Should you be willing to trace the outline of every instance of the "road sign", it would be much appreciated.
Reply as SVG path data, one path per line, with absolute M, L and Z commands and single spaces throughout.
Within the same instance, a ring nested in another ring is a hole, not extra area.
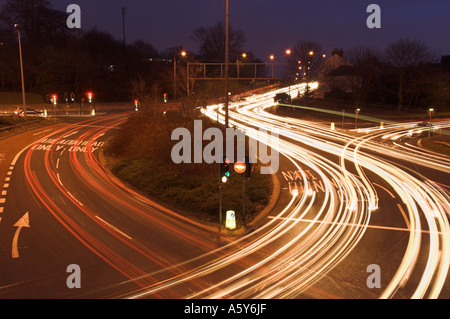
M 236 212 L 229 210 L 231 211 L 227 211 L 226 216 L 226 228 L 230 230 L 234 230 L 236 228 L 235 213 Z
M 234 169 L 237 173 L 241 174 L 239 173 L 244 173 L 246 169 L 246 164 L 241 162 L 236 162 L 234 165 Z

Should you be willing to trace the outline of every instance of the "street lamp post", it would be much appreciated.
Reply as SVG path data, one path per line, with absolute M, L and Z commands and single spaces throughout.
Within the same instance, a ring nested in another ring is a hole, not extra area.
M 355 129 L 357 129 L 358 116 L 360 111 L 360 110 L 359 108 L 355 110 L 355 116 L 356 114 L 355 119 Z
M 22 51 L 21 44 L 20 29 L 20 25 L 16 24 L 14 26 L 16 29 L 18 33 L 19 54 L 20 59 L 21 73 L 21 77 L 22 93 L 23 103 L 24 115 L 26 118 L 26 99 L 25 94 L 24 75 L 23 68 Z
M 291 71 L 291 66 L 289 62 L 289 58 L 288 60 L 289 76 L 288 82 L 289 88 L 289 97 L 291 94 L 290 90 L 291 84 L 291 75 L 292 77 L 291 73 L 292 69 Z M 286 50 L 286 55 L 289 56 L 291 55 L 291 50 L 289 49 Z
M 310 76 L 311 68 L 311 62 L 315 53 L 312 50 L 308 52 L 308 59 L 306 68 L 305 73 L 306 71 L 306 95 L 305 104 L 308 105 L 309 93 L 309 85 L 311 74 Z
M 432 116 L 434 112 L 434 109 L 433 108 L 429 108 L 427 111 L 429 116 L 429 121 L 428 134 L 428 138 L 430 138 L 431 132 L 431 126 Z
M 180 53 L 175 54 L 173 59 L 174 65 L 174 100 L 176 100 L 177 96 L 177 83 L 176 79 L 177 77 L 176 73 L 177 73 L 176 63 L 176 59 L 178 55 L 185 57 L 187 53 L 185 52 L 187 51 L 183 51 Z

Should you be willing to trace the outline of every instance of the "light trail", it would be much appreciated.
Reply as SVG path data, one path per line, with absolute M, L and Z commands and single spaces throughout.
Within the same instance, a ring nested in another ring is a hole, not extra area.
M 408 242 L 395 273 L 380 294 L 379 298 L 395 298 L 406 285 L 414 285 L 410 298 L 438 298 L 447 278 L 450 262 L 449 196 L 438 183 L 421 178 L 386 157 L 404 162 L 411 161 L 443 173 L 449 173 L 448 158 L 438 154 L 424 153 L 416 147 L 398 144 L 399 140 L 410 133 L 416 123 L 400 124 L 391 122 L 382 129 L 377 127 L 353 131 L 331 131 L 329 126 L 299 119 L 278 116 L 266 110 L 274 105 L 274 94 L 291 91 L 294 98 L 304 90 L 304 84 L 249 96 L 240 102 L 230 103 L 230 125 L 243 130 L 247 136 L 264 143 L 278 152 L 299 172 L 299 182 L 304 187 L 291 189 L 290 201 L 278 212 L 253 231 L 219 247 L 173 221 L 178 220 L 188 224 L 192 222 L 155 203 L 105 171 L 93 153 L 93 143 L 110 129 L 118 126 L 125 118 L 109 119 L 104 127 L 94 120 L 53 133 L 55 146 L 63 136 L 74 135 L 82 128 L 87 129 L 77 137 L 77 141 L 89 140 L 85 153 L 69 152 L 68 163 L 61 164 L 59 152 L 46 151 L 44 158 L 45 176 L 78 214 L 77 219 L 60 209 L 54 199 L 47 193 L 32 167 L 33 146 L 26 154 L 25 163 L 26 177 L 36 199 L 82 243 L 109 265 L 138 287 L 124 288 L 122 297 L 131 298 L 175 297 L 180 298 L 296 298 L 305 293 L 326 276 L 349 256 L 365 236 L 373 215 L 381 213 L 377 187 L 380 179 L 394 204 L 391 213 L 403 214 L 403 208 L 396 201 L 403 203 L 408 229 Z M 140 242 L 127 224 L 118 224 L 113 216 L 101 211 L 84 193 L 83 189 L 98 195 L 98 202 L 103 201 L 129 219 L 151 229 L 159 229 L 178 242 L 188 242 L 200 252 L 191 258 L 181 259 L 153 245 Z M 224 124 L 223 104 L 209 106 L 202 111 L 205 115 Z M 307 175 L 307 169 L 324 186 L 321 193 L 314 191 Z M 99 229 L 99 233 L 90 233 L 79 224 L 78 218 L 95 225 Z M 100 239 L 100 233 L 111 236 L 126 253 Z M 79 185 L 75 184 L 59 168 L 68 164 Z M 328 292 L 317 292 L 331 298 L 340 297 Z M 149 207 L 157 209 L 162 214 L 149 213 Z M 158 266 L 148 270 L 145 263 Z M 440 123 L 441 128 L 449 127 L 450 123 Z M 230 274 L 225 279 L 220 273 Z M 377 177 L 377 183 L 373 182 L 373 176 Z M 412 282 L 411 277 L 420 278 Z
M 305 121 L 277 116 L 264 110 L 273 106 L 273 96 L 277 93 L 289 91 L 285 88 L 270 93 L 248 98 L 245 102 L 237 103 L 230 106 L 233 111 L 230 114 L 232 125 L 243 130 L 251 137 L 256 136 L 254 127 L 277 131 L 282 137 L 280 153 L 284 155 L 288 154 L 300 163 L 305 163 L 305 158 L 300 156 L 302 145 L 340 157 L 340 171 L 338 178 L 345 187 L 347 209 L 343 211 L 349 216 L 356 208 L 359 212 L 359 219 L 352 224 L 361 225 L 360 229 L 364 230 L 370 221 L 370 212 L 376 210 L 378 198 L 376 191 L 366 174 L 365 169 L 380 177 L 395 191 L 395 195 L 406 205 L 410 226 L 410 234 L 408 244 L 403 259 L 391 281 L 379 298 L 393 298 L 398 290 L 405 286 L 414 270 L 418 259 L 421 254 L 427 255 L 425 268 L 418 285 L 410 298 L 437 298 L 444 284 L 448 273 L 450 256 L 450 237 L 448 215 L 450 211 L 449 198 L 444 190 L 435 184 L 426 183 L 373 153 L 388 155 L 397 159 L 414 162 L 446 173 L 450 172 L 448 158 L 437 154 L 425 155 L 414 148 L 399 149 L 371 141 L 377 138 L 396 140 L 403 136 L 410 135 L 415 123 L 403 124 L 390 124 L 382 129 L 378 128 L 359 130 L 347 134 L 330 130 L 323 125 Z M 267 287 L 272 282 L 282 282 L 286 284 L 283 289 L 274 287 L 268 295 L 270 298 L 295 296 L 302 289 L 293 289 L 302 283 L 308 282 L 302 262 L 312 256 L 300 253 L 298 258 L 293 258 L 294 254 L 285 258 L 301 269 L 290 273 L 278 272 L 264 282 L 265 292 L 269 291 Z M 223 123 L 223 118 L 214 112 L 223 113 L 220 105 L 213 105 L 205 110 L 204 114 Z M 317 264 L 325 264 L 327 259 L 337 262 L 345 257 L 344 253 L 330 250 L 327 258 L 316 260 Z M 345 237 L 340 234 L 350 251 L 364 235 L 364 231 L 357 235 Z M 327 163 L 326 159 L 310 152 L 303 153 L 307 159 Z M 346 168 L 346 163 L 351 163 L 356 170 L 359 181 L 350 180 L 352 175 Z M 425 231 L 428 235 L 430 244 L 428 248 L 422 244 L 421 236 Z M 246 284 L 243 278 L 241 284 L 233 285 L 233 292 L 242 289 Z M 310 168 L 321 174 L 320 165 L 311 165 Z M 366 136 L 355 138 L 353 133 L 366 133 Z M 285 144 L 284 139 L 295 140 L 296 144 Z M 441 128 L 448 128 L 450 123 L 439 123 Z M 323 275 L 331 268 L 319 268 Z M 311 236 L 311 240 L 319 241 L 323 239 Z M 427 225 L 422 225 L 421 220 L 424 216 Z M 212 297 L 224 296 L 221 292 Z M 337 214 L 341 211 L 333 206 Z M 262 292 L 258 297 L 266 296 Z M 318 256 L 320 251 L 313 251 Z M 326 251 L 322 246 L 321 252 Z

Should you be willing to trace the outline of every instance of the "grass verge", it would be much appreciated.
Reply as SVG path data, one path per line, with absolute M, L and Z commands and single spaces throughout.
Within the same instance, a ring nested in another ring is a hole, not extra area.
M 171 134 L 174 127 L 188 127 L 193 120 L 180 119 L 173 116 L 169 121 L 165 118 L 158 119 L 147 114 L 138 114 L 129 119 L 116 134 L 109 141 L 105 149 L 105 158 L 112 173 L 123 181 L 196 221 L 211 225 L 217 225 L 219 221 L 219 163 L 205 164 L 174 164 L 170 159 L 171 148 L 178 142 L 171 140 Z M 260 174 L 260 166 L 256 163 L 251 178 L 245 181 L 245 200 L 243 206 L 243 177 L 232 170 L 228 183 L 222 184 L 222 202 L 223 222 L 227 211 L 231 210 L 235 211 L 237 228 L 243 225 L 244 221 L 248 224 L 269 204 L 273 189 L 272 176 Z M 214 124 L 205 122 L 205 127 Z

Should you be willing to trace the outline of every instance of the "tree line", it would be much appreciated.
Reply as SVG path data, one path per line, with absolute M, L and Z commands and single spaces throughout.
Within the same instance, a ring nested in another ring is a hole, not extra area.
M 347 49 L 336 49 L 332 54 L 338 54 L 341 58 L 341 65 L 336 65 L 334 70 L 327 64 L 320 44 L 314 41 L 302 40 L 296 44 L 290 57 L 289 69 L 297 71 L 295 75 L 299 81 L 309 82 L 318 80 L 321 86 L 326 88 L 326 93 L 324 97 L 353 100 L 356 108 L 362 103 L 380 104 L 393 107 L 400 111 L 415 108 L 433 107 L 445 110 L 450 109 L 450 69 L 448 63 L 441 63 L 441 57 L 434 53 L 430 46 L 419 40 L 405 38 L 387 44 L 385 48 L 379 49 L 361 46 Z
M 78 98 L 89 91 L 95 92 L 96 101 L 129 101 L 139 97 L 149 101 L 161 100 L 164 93 L 173 94 L 175 84 L 182 97 L 188 91 L 196 91 L 195 102 L 224 95 L 221 83 L 210 81 L 186 83 L 186 62 L 223 62 L 225 49 L 225 25 L 221 21 L 210 27 L 200 27 L 193 29 L 191 38 L 198 44 L 198 52 L 189 52 L 186 59 L 177 60 L 177 78 L 174 82 L 173 64 L 174 52 L 160 52 L 150 43 L 140 40 L 127 44 L 105 32 L 94 29 L 89 30 L 69 29 L 66 24 L 67 14 L 54 9 L 48 0 L 8 0 L 0 9 L 0 91 L 20 92 L 21 86 L 17 31 L 13 24 L 20 24 L 26 91 L 40 94 L 44 97 L 49 94 L 57 94 L 61 96 L 66 92 L 74 92 Z M 400 110 L 411 107 L 431 106 L 444 108 L 450 105 L 449 70 L 441 67 L 436 56 L 428 45 L 417 40 L 401 39 L 380 50 L 364 47 L 357 47 L 344 50 L 343 57 L 351 63 L 351 67 L 339 69 L 340 74 L 333 74 L 346 80 L 347 91 L 325 82 L 332 87 L 326 96 L 350 98 L 356 105 L 367 102 L 393 105 Z M 320 67 L 324 62 L 322 46 L 314 41 L 300 40 L 293 47 L 285 77 L 288 81 L 308 81 L 318 80 Z M 230 61 L 261 62 L 252 53 L 245 50 L 246 40 L 244 32 L 230 26 Z M 245 61 L 240 58 L 244 51 L 246 55 Z M 190 72 L 202 72 L 193 68 Z

